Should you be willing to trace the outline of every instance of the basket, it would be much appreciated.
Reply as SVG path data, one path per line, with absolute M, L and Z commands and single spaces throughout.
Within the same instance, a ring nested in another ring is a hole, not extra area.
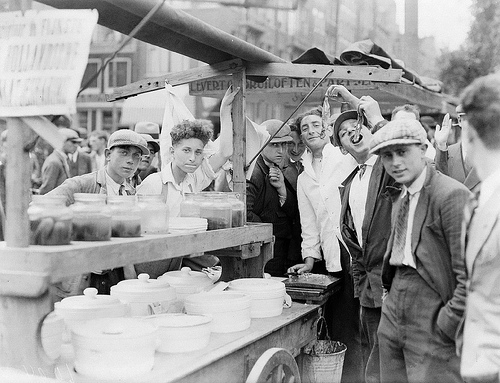
M 303 378 L 304 382 L 319 383 L 340 383 L 341 380 L 345 353 L 347 349 L 346 345 L 340 342 L 330 340 L 326 330 L 326 339 L 323 340 L 319 339 L 324 325 L 326 329 L 326 320 L 322 315 L 318 320 L 318 339 L 310 343 L 304 348 L 303 363 Z

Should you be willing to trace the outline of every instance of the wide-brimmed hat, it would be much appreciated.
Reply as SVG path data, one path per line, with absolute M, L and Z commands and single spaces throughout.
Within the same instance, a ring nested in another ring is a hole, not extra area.
M 372 140 L 370 153 L 377 154 L 382 148 L 393 145 L 401 144 L 405 145 L 414 144 L 426 144 L 427 134 L 423 126 L 419 121 L 412 119 L 400 119 L 388 122 L 388 123 L 374 134 Z
M 160 148 L 160 147 L 157 141 L 149 134 L 141 133 L 140 135 L 145 139 L 147 143 L 152 145 L 155 149 L 155 152 L 159 152 Z
M 341 125 L 344 121 L 349 120 L 357 120 L 358 118 L 358 112 L 355 110 L 349 110 L 341 113 L 336 119 L 334 123 L 333 134 L 333 144 L 336 146 L 341 146 L 340 141 L 339 134 Z
M 153 139 L 158 141 L 159 140 L 160 130 L 159 124 L 152 122 L 146 121 L 142 121 L 135 124 L 134 129 L 135 132 L 141 134 L 149 134 Z
M 78 133 L 74 130 L 69 128 L 59 128 L 58 131 L 65 139 L 65 141 L 69 141 L 68 140 L 78 143 L 83 141 L 83 139 L 79 137 Z
M 289 142 L 294 141 L 290 134 L 291 133 L 291 129 L 289 125 L 285 124 L 274 137 L 269 143 Z M 261 124 L 267 130 L 271 137 L 274 135 L 283 124 L 283 122 L 277 119 L 271 119 L 266 121 Z
M 140 149 L 143 155 L 150 154 L 150 152 L 148 148 L 146 140 L 139 134 L 133 131 L 126 129 L 118 130 L 111 134 L 108 141 L 107 149 L 111 149 L 116 146 L 134 146 Z

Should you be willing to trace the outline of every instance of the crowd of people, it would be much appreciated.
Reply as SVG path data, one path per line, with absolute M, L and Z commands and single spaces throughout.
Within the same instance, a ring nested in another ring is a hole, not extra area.
M 273 223 L 274 255 L 263 271 L 279 278 L 288 273 L 322 273 L 342 278 L 341 290 L 326 303 L 326 315 L 331 337 L 347 345 L 342 382 L 500 382 L 500 295 L 497 283 L 500 276 L 500 167 L 500 75 L 490 75 L 478 79 L 465 89 L 456 108 L 457 123 L 447 114 L 440 125 L 420 114 L 415 105 L 403 105 L 395 108 L 389 121 L 385 119 L 376 100 L 368 96 L 356 99 L 342 86 L 330 86 L 326 95 L 343 97 L 349 109 L 331 116 L 320 105 L 287 122 L 271 119 L 261 124 L 271 138 L 259 156 L 247 182 L 247 221 Z M 171 129 L 170 162 L 162 164 L 158 157 L 160 127 L 155 123 L 139 122 L 134 130 L 122 129 L 110 134 L 95 130 L 88 138 L 88 151 L 81 146 L 82 140 L 68 119 L 54 120 L 64 141 L 63 146 L 52 151 L 41 164 L 34 151 L 32 186 L 35 193 L 66 196 L 67 204 L 72 204 L 74 193 L 82 192 L 112 195 L 131 194 L 161 195 L 170 209 L 171 216 L 178 216 L 182 195 L 217 187 L 217 175 L 230 180 L 228 163 L 233 151 L 231 106 L 238 89 L 229 88 L 221 104 L 221 130 L 216 151 L 207 157 L 205 149 L 214 133 L 204 120 L 183 121 Z M 105 294 L 117 282 L 144 272 L 155 278 L 167 271 L 181 268 L 181 259 L 169 259 L 101 271 L 66 279 L 54 286 L 54 297 L 60 298 L 81 293 L 84 287 L 93 286 Z M 0 138 L 2 147 L 0 161 L 1 207 L 5 208 L 5 148 L 8 132 L 3 132 Z M 199 267 L 217 265 L 216 257 L 206 256 L 200 259 Z M 454 143 L 454 126 L 461 138 Z

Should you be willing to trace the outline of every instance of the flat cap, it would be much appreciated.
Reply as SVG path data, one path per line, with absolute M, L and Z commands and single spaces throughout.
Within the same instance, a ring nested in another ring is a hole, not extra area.
M 126 129 L 120 129 L 111 134 L 108 141 L 107 149 L 111 149 L 116 146 L 134 146 L 140 149 L 143 155 L 149 155 L 150 153 L 149 149 L 148 149 L 146 140 L 139 134 L 133 131 Z
M 411 119 L 397 119 L 389 122 L 374 134 L 372 140 L 370 153 L 377 154 L 383 148 L 388 146 L 401 144 L 403 145 L 418 144 L 422 144 L 426 143 L 427 135 L 425 129 L 419 121 Z

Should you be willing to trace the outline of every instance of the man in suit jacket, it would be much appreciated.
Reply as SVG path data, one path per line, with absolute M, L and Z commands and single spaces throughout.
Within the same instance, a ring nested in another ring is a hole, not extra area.
M 78 149 L 73 153 L 68 155 L 68 161 L 70 176 L 72 177 L 90 173 L 92 172 L 92 161 L 90 155 Z
M 381 276 L 382 262 L 389 238 L 392 203 L 391 195 L 400 191 L 394 179 L 387 174 L 379 157 L 369 153 L 372 135 L 369 129 L 363 124 L 358 141 L 355 136 L 355 132 L 358 114 L 356 110 L 343 112 L 336 120 L 334 126 L 333 143 L 341 148 L 342 153 L 351 155 L 359 164 L 340 186 L 341 205 L 340 230 L 345 243 L 352 257 L 352 271 L 355 297 L 359 299 L 360 308 L 359 312 L 365 381 L 376 383 L 380 381 L 380 364 L 378 346 L 377 331 L 380 320 L 383 293 Z
M 476 80 L 464 90 L 461 100 L 465 114 L 465 118 L 462 124 L 463 131 L 462 138 L 467 154 L 481 181 L 480 192 L 476 208 L 469 223 L 466 243 L 465 258 L 467 277 L 467 301 L 464 324 L 459 334 L 459 340 L 463 340 L 461 363 L 461 374 L 467 382 L 498 382 L 500 368 L 500 202 L 500 77 L 496 75 L 489 75 Z
M 456 354 L 454 338 L 457 327 L 462 317 L 465 303 L 465 271 L 461 256 L 460 236 L 464 207 L 471 194 L 466 187 L 455 180 L 436 171 L 425 159 L 426 145 L 426 131 L 417 120 L 392 120 L 373 135 L 371 152 L 379 155 L 388 174 L 404 187 L 393 206 L 391 232 L 382 267 L 382 282 L 388 293 L 383 302 L 381 319 L 378 331 L 381 373 L 381 382 L 462 382 L 459 370 L 459 360 Z
M 68 154 L 72 154 L 76 152 L 79 144 L 82 140 L 79 136 L 77 132 L 69 128 L 59 128 L 58 132 L 64 137 L 65 141 L 61 149 L 55 149 L 46 159 L 42 167 L 42 184 L 40 188 L 40 194 L 46 194 L 60 185 L 67 179 L 71 177 L 68 160 Z
M 435 159 L 436 169 L 464 184 L 469 190 L 473 190 L 480 182 L 477 172 L 472 166 L 465 150 L 463 146 L 462 141 L 448 146 L 447 143 L 448 137 L 451 131 L 451 120 L 447 114 L 443 120 L 442 127 L 437 126 L 435 135 L 436 145 L 436 155 Z M 465 116 L 462 105 L 457 105 L 456 110 L 458 117 L 458 126 L 461 127 L 461 122 Z
M 287 269 L 293 263 L 288 261 L 292 236 L 294 232 L 294 225 L 298 225 L 298 204 L 295 190 L 284 176 L 282 171 L 279 167 L 283 160 L 287 149 L 288 143 L 292 141 L 289 124 L 285 124 L 266 147 L 258 158 L 250 180 L 247 183 L 247 219 L 251 222 L 265 222 L 273 224 L 273 234 L 275 238 L 273 258 L 266 265 L 264 271 L 274 276 L 284 276 Z M 281 120 L 267 120 L 263 124 L 271 136 L 276 133 L 282 124 Z

